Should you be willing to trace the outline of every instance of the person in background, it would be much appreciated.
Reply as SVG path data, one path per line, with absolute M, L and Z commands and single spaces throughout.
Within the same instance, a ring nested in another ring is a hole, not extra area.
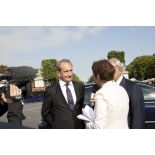
M 86 128 L 91 129 L 116 128 L 124 128 L 128 129 L 128 124 L 127 119 L 129 107 L 129 99 L 127 93 L 124 88 L 118 85 L 113 81 L 115 70 L 115 68 L 110 63 L 108 60 L 100 60 L 93 63 L 92 68 L 93 73 L 95 81 L 101 88 L 96 92 L 95 97 L 95 106 L 94 104 L 95 119 L 94 121 L 86 122 Z
M 115 58 L 110 58 L 109 61 L 115 68 L 115 72 L 114 79 L 116 82 L 118 84 L 123 87 L 127 91 L 129 98 L 129 109 L 128 120 L 128 124 L 130 129 L 143 129 L 145 126 L 145 110 L 144 99 L 142 91 L 139 85 L 134 82 L 129 80 L 125 78 L 122 74 L 124 67 L 124 66 L 119 60 Z
M 77 114 L 78 115 L 82 112 L 82 108 L 84 99 L 84 84 L 78 82 L 72 81 L 73 73 L 73 66 L 70 60 L 66 59 L 61 59 L 63 60 L 58 61 L 56 66 L 57 74 L 59 78 L 60 79 L 56 82 L 46 90 L 41 113 L 43 118 L 49 125 L 52 129 L 80 129 L 84 128 L 84 122 L 78 119 L 77 118 Z

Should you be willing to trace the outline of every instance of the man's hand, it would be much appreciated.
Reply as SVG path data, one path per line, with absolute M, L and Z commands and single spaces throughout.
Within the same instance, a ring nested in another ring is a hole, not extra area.
M 22 92 L 21 89 L 19 89 L 16 85 L 10 84 L 9 88 L 10 88 L 9 92 L 10 90 L 10 96 L 5 96 L 5 94 L 3 93 L 1 93 L 1 101 L 4 103 L 13 103 L 15 102 L 11 100 L 11 97 L 18 96 L 20 96 Z
M 21 89 L 19 89 L 16 85 L 10 84 L 10 95 L 11 97 L 16 96 L 22 95 L 20 94 L 22 93 Z

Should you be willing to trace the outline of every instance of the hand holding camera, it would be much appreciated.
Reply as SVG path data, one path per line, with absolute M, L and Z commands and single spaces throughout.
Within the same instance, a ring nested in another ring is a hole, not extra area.
M 32 68 L 33 67 L 25 66 L 20 66 L 18 67 L 10 67 L 2 74 L 0 74 L 0 84 L 1 82 L 2 86 L 0 86 L 0 102 L 6 101 L 6 103 L 19 102 L 23 99 L 23 95 L 22 92 L 24 91 L 29 93 L 26 94 L 31 94 L 32 88 L 30 85 L 31 81 L 36 77 L 37 70 Z
M 5 95 L 2 91 L 0 94 L 0 99 L 1 103 L 13 103 L 14 102 L 14 98 L 17 98 L 15 99 L 20 98 L 21 98 L 21 93 L 22 93 L 21 89 L 19 89 L 16 85 L 12 84 L 10 84 L 9 87 L 9 93 L 10 91 L 9 95 Z

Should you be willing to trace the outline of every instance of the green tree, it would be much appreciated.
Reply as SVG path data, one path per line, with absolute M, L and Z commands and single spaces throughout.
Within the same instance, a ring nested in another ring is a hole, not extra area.
M 142 80 L 150 78 L 155 77 L 155 57 L 153 56 L 139 56 L 141 57 L 136 57 L 127 67 L 129 73 L 129 77 L 132 78 L 134 77 L 135 78 L 139 80 Z
M 116 58 L 122 62 L 122 64 L 123 62 L 125 66 L 125 52 L 123 51 L 117 51 L 113 50 L 109 52 L 108 53 L 107 57 L 108 59 L 112 58 Z
M 0 73 L 4 73 L 7 69 L 9 67 L 5 65 L 0 65 Z
M 147 80 L 149 78 L 154 78 L 155 76 L 155 56 L 152 56 L 149 60 L 148 65 L 146 67 L 146 74 L 145 72 L 146 75 Z
M 43 80 L 49 82 L 56 81 L 58 78 L 56 71 L 56 66 L 57 60 L 55 59 L 43 59 L 41 65 L 42 63 L 42 70 L 41 68 L 43 78 L 45 79 Z

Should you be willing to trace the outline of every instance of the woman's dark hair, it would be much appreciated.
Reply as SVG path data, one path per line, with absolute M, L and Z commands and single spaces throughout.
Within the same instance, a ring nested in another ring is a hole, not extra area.
M 92 66 L 92 70 L 95 77 L 96 79 L 98 74 L 100 78 L 102 80 L 108 81 L 113 80 L 114 76 L 115 70 L 114 66 L 112 65 L 111 64 L 108 60 L 98 60 L 100 61 L 95 61 Z

